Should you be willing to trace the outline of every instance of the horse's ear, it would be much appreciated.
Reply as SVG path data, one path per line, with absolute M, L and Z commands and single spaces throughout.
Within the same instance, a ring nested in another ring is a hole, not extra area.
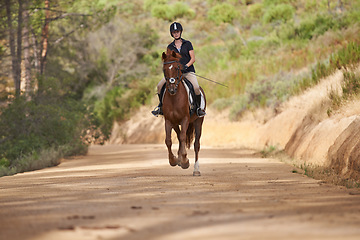
M 177 56 L 175 51 L 172 51 L 171 53 L 174 58 L 178 57 Z
M 165 52 L 163 52 L 162 55 L 162 60 L 165 61 L 167 56 Z
M 172 50 L 168 48 L 167 49 L 166 54 L 169 55 L 171 55 Z

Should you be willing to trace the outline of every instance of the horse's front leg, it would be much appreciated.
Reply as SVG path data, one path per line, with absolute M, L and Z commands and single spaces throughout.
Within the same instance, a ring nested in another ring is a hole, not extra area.
M 179 125 L 175 125 L 174 127 L 173 125 L 173 128 L 175 131 L 177 135 L 177 140 L 178 138 L 179 145 L 178 149 L 182 148 L 181 147 L 180 134 L 181 131 Z M 180 161 L 178 161 L 178 166 L 182 166 L 180 164 Z M 179 157 L 179 153 L 178 151 L 178 155 Z
M 183 169 L 187 169 L 190 165 L 189 163 L 189 159 L 187 158 L 186 143 L 186 134 L 189 123 L 189 119 L 185 118 L 182 122 L 181 125 L 181 129 L 179 139 L 179 146 L 178 155 L 181 166 Z
M 172 124 L 167 120 L 165 120 L 165 130 L 166 134 L 165 143 L 168 149 L 168 152 L 169 162 L 171 166 L 177 166 L 178 164 L 178 158 L 176 158 L 172 152 L 172 148 L 171 150 L 172 145 L 171 134 L 172 128 Z

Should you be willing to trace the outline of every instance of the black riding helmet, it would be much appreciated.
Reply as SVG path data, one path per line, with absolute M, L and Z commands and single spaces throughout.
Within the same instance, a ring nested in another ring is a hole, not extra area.
M 183 30 L 182 25 L 180 23 L 176 22 L 175 22 L 171 24 L 170 27 L 170 34 L 173 38 L 173 34 L 171 34 L 175 31 L 179 31 L 182 32 Z

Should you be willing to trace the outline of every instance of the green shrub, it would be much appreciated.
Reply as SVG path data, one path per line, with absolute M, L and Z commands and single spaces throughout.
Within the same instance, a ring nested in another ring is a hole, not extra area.
M 217 24 L 224 23 L 230 23 L 235 19 L 236 15 L 236 11 L 232 5 L 227 3 L 220 3 L 222 4 L 218 4 L 211 8 L 208 12 L 208 17 L 209 19 Z
M 285 4 L 289 4 L 293 2 L 295 2 L 295 0 L 264 0 L 263 3 L 266 6 L 274 5 Z
M 359 7 L 360 9 L 360 3 L 358 8 L 356 8 L 352 9 L 345 13 L 346 14 L 343 20 L 345 25 L 348 26 L 354 23 L 359 23 L 360 21 L 360 12 Z
M 166 5 L 168 2 L 168 0 L 145 0 L 143 6 L 146 11 L 152 11 L 152 9 L 154 6 L 161 5 Z
M 190 19 L 194 17 L 195 16 L 195 12 L 191 9 L 190 9 L 188 5 L 182 2 L 177 2 L 174 4 L 169 5 L 167 4 L 159 4 L 155 5 L 151 8 L 151 12 L 152 16 L 153 16 L 160 19 L 173 21 L 173 20 L 177 18 L 186 17 Z
M 96 102 L 94 110 L 95 113 L 100 122 L 100 125 L 104 133 L 109 134 L 112 127 L 113 121 L 120 121 L 126 119 L 131 110 L 139 107 L 143 105 L 149 101 L 151 94 L 151 89 L 152 82 L 151 81 L 147 82 L 142 82 L 135 86 L 130 89 L 126 89 L 120 86 L 112 88 L 101 101 Z
M 9 160 L 4 157 L 3 156 L 0 160 L 0 167 L 9 167 L 10 165 L 10 164 Z
M 249 14 L 252 19 L 260 19 L 263 15 L 263 5 L 260 3 L 256 3 L 251 5 L 248 7 L 248 10 Z
M 182 2 L 177 2 L 173 5 L 171 5 L 171 10 L 172 14 L 171 15 L 172 20 L 177 18 L 186 17 L 190 19 L 194 17 L 195 16 L 195 12 L 186 4 Z
M 29 101 L 19 98 L 12 103 L 7 107 L 1 110 L 0 121 L 0 159 L 7 159 L 13 167 L 15 160 L 24 156 L 31 154 L 35 154 L 41 150 L 51 148 L 57 148 L 63 145 L 69 144 L 74 147 L 81 143 L 81 137 L 90 123 L 86 117 L 86 108 L 82 103 L 72 99 L 59 100 L 55 103 L 50 100 L 46 101 Z
M 169 5 L 155 5 L 151 10 L 151 15 L 157 18 L 167 20 L 171 20 L 172 16 L 171 13 L 171 9 Z
M 323 34 L 330 29 L 331 29 L 337 26 L 332 18 L 332 17 L 325 15 L 318 15 L 314 18 L 309 18 L 302 21 L 299 26 L 295 28 L 295 36 L 296 36 L 302 39 L 311 39 L 316 36 L 322 35 Z
M 269 23 L 277 21 L 286 22 L 292 18 L 295 11 L 295 10 L 291 5 L 287 4 L 280 4 L 278 5 L 274 5 L 269 7 L 266 11 L 264 15 L 263 19 L 265 23 Z

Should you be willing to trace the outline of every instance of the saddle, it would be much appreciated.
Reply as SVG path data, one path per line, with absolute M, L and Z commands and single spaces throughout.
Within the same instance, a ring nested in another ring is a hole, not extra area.
M 191 116 L 196 113 L 195 95 L 195 93 L 194 88 L 192 84 L 188 79 L 184 78 L 183 77 L 183 82 L 188 95 L 189 107 L 190 112 L 190 116 Z M 164 84 L 160 92 L 161 97 L 162 95 L 162 99 L 163 101 L 164 94 L 166 90 L 166 84 Z

